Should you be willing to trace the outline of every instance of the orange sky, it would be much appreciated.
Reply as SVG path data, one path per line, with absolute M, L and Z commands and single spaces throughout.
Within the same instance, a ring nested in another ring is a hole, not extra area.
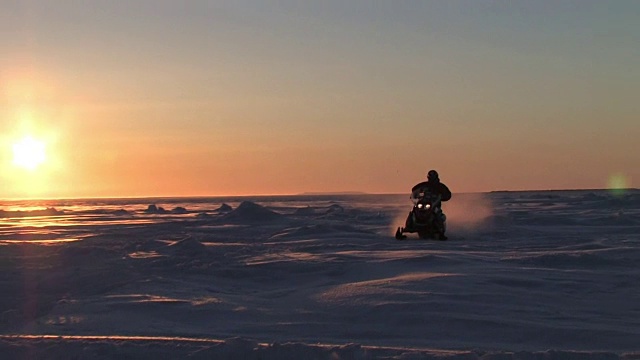
M 292 194 L 304 192 L 357 191 L 381 193 L 404 193 L 434 167 L 454 192 L 539 189 L 604 188 L 612 184 L 637 187 L 639 156 L 640 76 L 636 70 L 640 29 L 635 17 L 640 7 L 636 3 L 600 5 L 597 1 L 527 2 L 517 5 L 494 5 L 453 1 L 409 3 L 329 2 L 325 4 L 196 2 L 185 3 L 141 1 L 132 5 L 102 4 L 32 1 L 11 3 L 1 14 L 3 53 L 0 63 L 0 198 Z M 13 164 L 12 145 L 27 134 L 45 142 L 47 160 L 34 170 L 22 169 Z

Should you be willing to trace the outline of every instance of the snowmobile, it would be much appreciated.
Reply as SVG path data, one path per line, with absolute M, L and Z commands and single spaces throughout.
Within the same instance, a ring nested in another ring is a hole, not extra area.
M 395 236 L 396 240 L 403 240 L 407 238 L 405 233 L 418 233 L 418 236 L 422 239 L 446 240 L 447 239 L 444 235 L 446 228 L 446 217 L 442 212 L 441 207 L 441 199 L 440 195 L 425 192 L 421 192 L 410 197 L 414 204 L 406 222 L 405 227 L 398 227 Z

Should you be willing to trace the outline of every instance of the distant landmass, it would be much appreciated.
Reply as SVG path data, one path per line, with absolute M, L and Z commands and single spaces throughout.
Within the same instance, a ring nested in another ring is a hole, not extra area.
M 638 188 L 602 188 L 598 189 L 557 189 L 535 190 L 498 190 L 490 191 L 490 193 L 512 193 L 519 192 L 523 193 L 530 192 L 587 192 L 592 191 L 596 192 L 603 191 L 638 191 Z
M 365 192 L 353 191 L 344 191 L 340 192 L 304 192 L 297 195 L 301 195 L 304 196 L 317 195 L 365 195 L 369 194 Z

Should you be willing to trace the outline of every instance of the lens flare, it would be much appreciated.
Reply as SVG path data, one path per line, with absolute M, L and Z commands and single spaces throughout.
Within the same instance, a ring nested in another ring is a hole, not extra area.
M 612 193 L 616 195 L 620 195 L 624 194 L 625 190 L 630 187 L 630 179 L 623 174 L 617 173 L 619 174 L 614 174 L 609 177 L 608 184 L 608 188 Z

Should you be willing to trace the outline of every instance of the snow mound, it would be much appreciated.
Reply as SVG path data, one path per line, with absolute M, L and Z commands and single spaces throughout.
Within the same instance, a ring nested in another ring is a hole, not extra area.
M 215 210 L 216 212 L 223 213 L 227 213 L 233 211 L 233 208 L 229 205 L 225 203 L 223 203 L 219 208 Z
M 276 221 L 283 218 L 283 215 L 273 211 L 255 203 L 248 201 L 244 201 L 234 210 L 224 215 L 223 220 L 236 223 L 238 222 L 243 223 L 263 223 Z
M 158 207 L 158 206 L 154 204 L 150 204 L 144 212 L 148 214 L 166 214 L 167 212 L 167 210 L 162 207 Z
M 344 207 L 340 205 L 336 204 L 332 204 L 327 208 L 326 213 L 327 214 L 344 213 L 345 211 Z
M 188 210 L 186 208 L 179 206 L 171 210 L 171 213 L 176 214 L 184 214 L 188 213 Z
M 167 248 L 172 255 L 176 255 L 196 257 L 207 253 L 208 251 L 207 247 L 199 241 L 192 237 L 188 237 L 168 245 Z

